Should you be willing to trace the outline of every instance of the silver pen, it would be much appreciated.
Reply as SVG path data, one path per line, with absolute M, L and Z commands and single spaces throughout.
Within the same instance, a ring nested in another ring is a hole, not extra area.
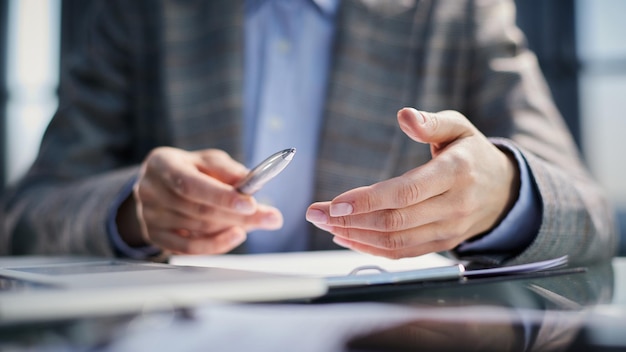
M 289 148 L 278 152 L 270 156 L 255 167 L 239 182 L 234 187 L 241 193 L 251 195 L 259 190 L 270 180 L 280 173 L 290 162 L 295 154 L 296 150 L 295 148 Z

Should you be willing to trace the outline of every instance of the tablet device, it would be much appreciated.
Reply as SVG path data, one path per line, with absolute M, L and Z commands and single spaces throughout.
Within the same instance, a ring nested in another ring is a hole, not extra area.
M 185 307 L 212 301 L 245 302 L 262 302 L 311 299 L 325 294 L 328 286 L 322 278 L 293 276 L 242 270 L 208 267 L 196 267 L 114 259 L 65 257 L 0 257 L 0 322 L 33 321 L 79 317 Z

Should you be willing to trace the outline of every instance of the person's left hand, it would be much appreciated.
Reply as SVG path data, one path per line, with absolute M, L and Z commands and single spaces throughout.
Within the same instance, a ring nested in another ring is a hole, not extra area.
M 516 200 L 519 189 L 519 172 L 514 157 L 498 149 L 460 113 L 453 111 L 444 111 L 436 113 L 419 112 L 411 108 L 403 108 L 398 113 L 398 119 L 401 129 L 414 141 L 431 144 L 432 160 L 400 176 L 371 185 L 350 190 L 329 201 L 311 204 L 305 217 L 316 226 L 333 234 L 335 243 L 353 250 L 391 258 L 412 257 L 428 253 L 453 249 L 460 243 L 490 230 L 506 215 Z

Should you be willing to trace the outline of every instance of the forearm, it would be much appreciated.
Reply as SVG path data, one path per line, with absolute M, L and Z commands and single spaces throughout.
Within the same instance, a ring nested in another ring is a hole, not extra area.
M 480 87 L 471 90 L 470 102 L 481 102 L 471 106 L 468 116 L 473 117 L 473 122 L 485 135 L 502 137 L 511 141 L 522 154 L 527 163 L 536 185 L 541 201 L 541 223 L 536 237 L 524 251 L 507 263 L 512 264 L 568 255 L 571 262 L 588 262 L 610 257 L 615 253 L 617 235 L 613 212 L 605 196 L 588 172 L 577 151 L 574 141 L 550 96 L 550 92 L 535 57 L 528 49 L 521 32 L 515 27 L 514 5 L 512 1 L 482 1 L 474 13 L 476 54 L 475 76 L 480 78 Z M 502 21 L 488 21 L 496 14 L 502 15 Z
M 62 184 L 29 184 L 29 178 L 14 192 L 8 194 L 5 206 L 5 216 L 2 246 L 8 254 L 73 254 L 107 256 L 113 256 L 113 250 L 106 229 L 106 218 L 114 199 L 122 188 L 136 173 L 136 167 L 121 170 Z
M 452 252 L 462 259 L 491 265 L 495 264 L 499 265 L 523 252 L 535 238 L 538 232 L 542 217 L 541 198 L 527 164 L 520 151 L 505 140 L 495 138 L 490 140 L 501 150 L 506 151 L 511 161 L 517 164 L 518 182 L 512 186 L 516 188 L 514 204 L 507 209 L 503 217 L 495 227 L 478 238 L 462 243 Z
M 587 263 L 612 257 L 615 253 L 617 246 L 617 229 L 613 210 L 603 192 L 590 177 L 584 169 L 571 170 L 562 168 L 544 160 L 530 153 L 523 153 L 526 159 L 536 182 L 542 201 L 542 220 L 539 232 L 535 239 L 525 251 L 511 261 L 511 264 L 519 262 L 527 262 L 539 257 L 556 257 L 568 254 L 571 263 Z
M 133 193 L 133 189 L 137 180 L 134 176 L 122 189 L 114 200 L 109 209 L 106 222 L 107 230 L 107 234 L 113 246 L 115 254 L 120 256 L 143 260 L 152 257 L 160 252 L 159 247 L 148 245 L 143 237 L 138 215 L 136 202 Z
M 455 249 L 455 253 L 464 259 L 473 260 L 500 265 L 522 263 L 568 255 L 571 263 L 587 263 L 609 258 L 615 253 L 617 234 L 613 212 L 602 192 L 583 167 L 575 167 L 573 162 L 567 167 L 546 161 L 527 151 L 522 158 L 522 153 L 511 141 L 492 139 L 501 145 L 505 145 L 516 154 L 522 174 L 521 179 L 520 199 L 497 227 L 476 241 L 468 241 Z

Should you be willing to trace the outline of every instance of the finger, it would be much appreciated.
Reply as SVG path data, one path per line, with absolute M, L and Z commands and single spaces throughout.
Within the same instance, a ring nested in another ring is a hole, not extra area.
M 383 209 L 396 209 L 409 206 L 443 193 L 453 186 L 457 176 L 454 163 L 456 158 L 434 158 L 428 163 L 401 176 L 369 186 L 355 189 L 347 192 L 335 198 L 332 202 L 329 215 L 334 216 L 343 216 L 352 214 L 365 213 Z M 413 139 L 420 142 L 438 144 L 439 148 L 443 145 L 474 134 L 476 129 L 463 115 L 454 111 L 444 111 L 436 114 L 421 112 L 411 108 L 404 108 L 398 112 L 398 120 L 402 129 Z
M 168 211 L 177 213 L 190 218 L 215 218 L 218 220 L 227 215 L 232 217 L 238 214 L 234 209 L 216 207 L 210 204 L 195 202 L 181 197 L 170 189 L 160 182 L 153 182 L 149 180 L 145 180 L 140 185 L 137 191 L 138 195 L 144 208 L 152 208 L 157 209 L 163 212 Z M 159 214 L 154 217 L 158 218 Z
M 221 254 L 229 251 L 241 244 L 246 238 L 246 234 L 243 229 L 236 227 L 231 227 L 209 237 L 183 237 L 176 234 L 172 231 L 160 230 L 151 232 L 150 237 L 151 242 L 164 249 L 177 254 Z
M 253 198 L 240 194 L 229 184 L 207 174 L 205 168 L 211 167 L 210 163 L 198 164 L 199 157 L 189 157 L 189 155 L 167 151 L 152 154 L 147 160 L 143 175 L 146 180 L 154 180 L 151 185 L 156 188 L 164 188 L 178 196 L 193 202 L 213 205 L 234 210 L 246 214 L 254 212 L 256 208 L 256 203 Z M 218 169 L 214 172 L 224 173 Z M 234 174 L 230 177 L 240 177 Z
M 204 213 L 199 216 L 191 216 L 175 211 L 158 207 L 143 206 L 143 220 L 153 228 L 168 229 L 185 229 L 191 232 L 211 233 L 229 227 L 238 226 L 248 230 L 251 229 L 260 229 L 273 230 L 282 227 L 283 221 L 282 215 L 278 209 L 266 206 L 260 207 L 258 211 L 251 215 L 243 215 L 222 210 L 217 208 L 203 207 Z
M 249 170 L 243 165 L 235 160 L 227 153 L 221 150 L 213 149 L 195 152 L 193 154 L 196 158 L 196 165 L 200 171 L 221 181 L 228 184 L 234 184 L 242 178 L 245 177 Z
M 334 198 L 331 203 L 327 215 L 334 217 L 368 213 L 385 209 L 399 209 L 409 207 L 446 192 L 454 185 L 458 176 L 453 170 L 450 159 L 443 158 L 441 159 L 434 159 L 423 165 L 400 176 L 371 185 L 350 190 Z M 313 208 L 318 208 L 318 204 L 313 204 Z M 318 210 L 325 211 L 322 207 Z
M 410 229 L 451 217 L 458 212 L 456 207 L 450 207 L 448 197 L 444 194 L 405 208 L 397 209 L 386 209 L 353 215 L 341 216 L 327 216 L 330 208 L 327 204 L 321 203 L 314 204 L 316 208 L 307 213 L 307 220 L 318 224 L 346 228 L 368 229 L 382 232 L 387 231 L 398 231 Z M 321 220 L 315 221 L 309 216 L 317 210 Z
M 351 228 L 332 227 L 330 232 L 336 237 L 351 242 L 387 250 L 402 250 L 432 242 L 432 238 L 425 236 L 419 236 L 415 235 L 415 229 L 409 230 L 390 232 L 381 232 L 377 231 Z M 425 233 L 427 230 L 423 229 Z
M 330 232 L 337 237 L 341 238 L 348 241 L 391 251 L 401 251 L 407 248 L 411 248 L 425 245 L 432 242 L 448 241 L 452 241 L 457 238 L 463 238 L 463 233 L 459 231 L 453 231 L 441 223 L 437 222 L 428 224 L 420 227 L 407 230 L 384 232 L 370 230 L 351 228 L 332 227 Z
M 475 133 L 475 128 L 463 115 L 455 111 L 442 111 L 437 113 L 433 113 L 421 111 L 411 108 L 402 108 L 397 115 L 398 122 L 401 128 L 409 137 L 418 142 L 436 144 L 447 144 L 457 139 L 469 136 Z
M 397 259 L 409 257 L 414 257 L 430 253 L 450 250 L 456 246 L 455 242 L 449 241 L 438 241 L 426 243 L 419 246 L 407 248 L 400 250 L 391 250 L 379 248 L 337 237 L 333 237 L 333 241 L 340 246 L 363 253 L 390 258 L 391 259 Z
M 216 221 L 210 221 L 210 219 L 188 217 L 176 212 L 167 210 L 162 208 L 144 207 L 143 214 L 144 219 L 149 228 L 153 230 L 157 229 L 162 230 L 185 229 L 177 234 L 196 233 L 212 233 L 236 225 L 236 221 L 234 218 L 230 221 L 226 220 Z
M 276 208 L 262 204 L 259 204 L 257 212 L 251 216 L 248 217 L 248 221 L 241 225 L 246 231 L 251 231 L 256 229 L 273 230 L 280 229 L 283 225 L 284 220 L 281 212 Z

